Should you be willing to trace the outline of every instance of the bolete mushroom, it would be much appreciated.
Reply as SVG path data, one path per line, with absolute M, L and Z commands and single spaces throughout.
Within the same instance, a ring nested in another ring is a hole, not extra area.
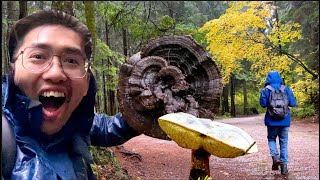
M 240 128 L 224 123 L 213 121 L 211 119 L 199 118 L 187 113 L 179 112 L 164 115 L 159 117 L 158 121 L 161 128 L 168 136 L 180 146 L 192 150 L 192 161 L 189 179 L 202 179 L 207 176 L 210 176 L 209 161 L 210 154 L 222 158 L 232 158 L 252 153 L 259 151 L 258 150 L 255 140 L 250 135 Z

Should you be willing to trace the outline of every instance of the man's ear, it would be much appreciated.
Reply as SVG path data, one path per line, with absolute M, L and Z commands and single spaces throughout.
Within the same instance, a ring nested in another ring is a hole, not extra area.
M 14 77 L 15 71 L 15 63 L 10 63 L 9 66 L 9 71 L 8 69 L 9 73 L 8 71 L 9 75 L 11 75 L 13 77 Z

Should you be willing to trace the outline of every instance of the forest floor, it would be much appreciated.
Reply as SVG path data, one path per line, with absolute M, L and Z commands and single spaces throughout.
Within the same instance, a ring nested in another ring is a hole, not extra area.
M 289 132 L 289 163 L 288 165 L 289 175 L 281 175 L 280 171 L 271 171 L 272 160 L 269 155 L 269 151 L 267 143 L 267 130 L 263 120 L 263 115 L 257 116 L 225 119 L 217 120 L 218 121 L 236 126 L 242 128 L 254 138 L 257 142 L 259 152 L 235 158 L 220 158 L 213 156 L 210 157 L 210 173 L 212 178 L 220 180 L 245 179 L 304 179 L 308 180 L 319 179 L 319 119 L 316 117 L 300 120 L 293 120 Z M 143 135 L 141 135 L 130 140 L 121 146 L 111 148 L 124 172 L 128 176 L 130 180 L 188 180 L 191 162 L 191 150 L 182 148 L 172 141 L 161 140 Z

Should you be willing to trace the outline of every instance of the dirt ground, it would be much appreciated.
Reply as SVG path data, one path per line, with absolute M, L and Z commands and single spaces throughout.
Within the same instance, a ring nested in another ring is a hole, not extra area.
M 212 178 L 217 180 L 248 179 L 299 179 L 314 180 L 319 179 L 319 120 L 314 118 L 301 121 L 293 121 L 289 133 L 289 162 L 288 166 L 289 174 L 284 176 L 278 171 L 272 171 L 271 166 L 272 162 L 267 144 L 267 131 L 263 121 L 263 115 L 241 118 L 234 118 L 223 120 L 216 120 L 242 128 L 254 138 L 257 142 L 259 152 L 235 158 L 221 158 L 213 156 L 210 157 L 210 173 Z M 121 146 L 112 148 L 121 166 L 129 175 L 132 180 L 187 180 L 189 176 L 189 172 L 191 163 L 191 150 L 182 148 L 172 141 L 167 141 L 149 137 L 144 135 L 141 135 L 130 140 Z M 138 154 L 131 154 L 132 152 Z

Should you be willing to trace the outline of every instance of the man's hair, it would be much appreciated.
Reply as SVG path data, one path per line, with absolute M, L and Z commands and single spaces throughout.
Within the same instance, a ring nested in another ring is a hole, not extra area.
M 55 10 L 41 10 L 23 18 L 18 21 L 13 27 L 10 32 L 9 37 L 9 54 L 10 62 L 14 61 L 14 57 L 15 52 L 22 42 L 27 33 L 28 33 L 35 28 L 45 25 L 61 25 L 71 29 L 78 33 L 81 37 L 83 41 L 86 57 L 89 61 L 92 53 L 92 43 L 91 34 L 86 25 L 73 16 L 72 16 L 61 11 Z

